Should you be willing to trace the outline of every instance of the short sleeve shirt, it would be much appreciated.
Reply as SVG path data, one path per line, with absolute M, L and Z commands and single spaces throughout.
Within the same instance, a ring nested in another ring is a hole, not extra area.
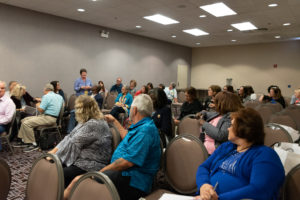
M 44 114 L 45 114 L 58 117 L 61 109 L 61 107 L 63 103 L 63 99 L 60 95 L 56 94 L 53 92 L 48 92 L 47 94 L 42 97 L 42 102 L 41 100 L 40 108 L 44 110 L 45 111 Z

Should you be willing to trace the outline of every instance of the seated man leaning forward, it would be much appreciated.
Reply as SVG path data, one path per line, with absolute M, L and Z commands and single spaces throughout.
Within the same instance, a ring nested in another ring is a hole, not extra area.
M 121 200 L 135 200 L 148 194 L 151 189 L 153 179 L 159 168 L 161 154 L 159 133 L 154 123 L 151 118 L 151 116 L 153 109 L 152 99 L 147 94 L 141 94 L 134 99 L 130 113 L 130 119 L 133 123 L 129 129 L 125 130 L 117 120 L 110 115 L 106 116 L 107 121 L 114 124 L 119 131 L 122 139 L 122 141 L 118 146 L 113 155 L 110 164 L 99 171 L 104 173 L 112 180 L 118 191 Z M 80 177 L 78 175 L 72 182 L 65 191 L 64 198 L 67 199 L 72 188 L 75 183 Z
M 35 138 L 34 133 L 34 128 L 38 127 L 39 126 L 47 126 L 54 125 L 56 122 L 63 104 L 63 99 L 60 95 L 53 92 L 54 90 L 53 86 L 49 83 L 44 87 L 44 94 L 45 94 L 42 98 L 41 103 L 36 104 L 36 107 L 39 112 L 42 113 L 41 115 L 29 117 L 23 119 L 22 122 L 18 135 L 18 137 L 22 139 L 22 141 L 16 145 L 13 146 L 15 147 L 27 147 L 22 151 L 26 152 L 30 152 L 38 149 Z

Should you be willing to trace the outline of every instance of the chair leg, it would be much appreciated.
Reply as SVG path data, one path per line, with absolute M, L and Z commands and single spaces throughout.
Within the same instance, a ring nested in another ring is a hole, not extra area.
M 61 131 L 60 133 L 59 127 L 55 127 L 57 128 L 57 133 L 58 131 L 60 142 L 62 140 Z
M 10 142 L 8 136 L 7 138 L 6 136 L 7 144 L 9 146 L 10 150 L 12 153 L 13 155 L 14 153 L 11 143 L 10 145 Z

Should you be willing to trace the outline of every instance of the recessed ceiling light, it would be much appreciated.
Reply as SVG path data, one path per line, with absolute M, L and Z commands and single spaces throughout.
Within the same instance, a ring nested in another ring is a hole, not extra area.
M 226 5 L 224 3 L 220 2 L 221 3 L 209 4 L 211 5 L 200 6 L 200 8 L 213 15 L 216 17 L 219 17 L 231 15 L 235 15 L 238 14 Z
M 291 23 L 284 23 L 283 26 L 287 26 L 291 25 Z
M 85 9 L 80 8 L 76 10 L 79 12 L 85 12 Z
M 231 40 L 232 42 L 236 42 L 238 40 Z
M 249 22 L 244 22 L 242 23 L 231 24 L 231 27 L 232 25 L 235 29 L 236 28 L 241 31 L 254 30 L 258 28 L 251 23 Z
M 192 35 L 197 36 L 205 35 L 209 35 L 209 33 L 203 31 L 197 28 L 193 28 L 195 29 L 190 29 L 184 30 L 182 31 Z
M 196 45 L 200 45 L 199 41 L 197 44 L 196 42 Z
M 148 20 L 155 21 L 153 22 L 159 23 L 165 25 L 174 24 L 179 23 L 179 22 L 175 20 L 165 16 L 158 14 L 154 14 L 156 15 L 148 16 L 143 17 Z
M 277 39 L 281 38 L 281 36 L 275 36 L 276 40 Z
M 277 7 L 279 5 L 277 4 L 273 3 L 275 4 L 270 4 L 267 6 L 272 7 Z
M 227 29 L 227 32 L 232 32 L 234 30 L 232 29 Z
M 135 27 L 139 29 L 143 27 L 139 25 L 137 25 L 137 26 Z
M 176 38 L 176 35 L 173 35 L 170 37 L 175 38 Z
M 201 15 L 198 17 L 203 18 L 208 17 L 205 15 Z
M 93 0 L 91 1 L 96 2 L 98 0 Z

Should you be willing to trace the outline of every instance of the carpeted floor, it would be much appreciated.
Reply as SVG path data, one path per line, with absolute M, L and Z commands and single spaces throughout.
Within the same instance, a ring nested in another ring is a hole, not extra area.
M 24 153 L 22 152 L 22 148 L 14 148 L 14 152 L 15 151 L 13 155 L 7 150 L 6 146 L 2 146 L 4 147 L 0 153 L 0 157 L 4 158 L 7 162 L 9 164 L 12 175 L 12 180 L 9 194 L 7 200 L 23 200 L 25 196 L 25 191 L 27 182 L 27 178 L 30 172 L 30 170 L 35 159 L 39 157 L 42 153 L 41 151 L 35 151 L 28 153 Z

